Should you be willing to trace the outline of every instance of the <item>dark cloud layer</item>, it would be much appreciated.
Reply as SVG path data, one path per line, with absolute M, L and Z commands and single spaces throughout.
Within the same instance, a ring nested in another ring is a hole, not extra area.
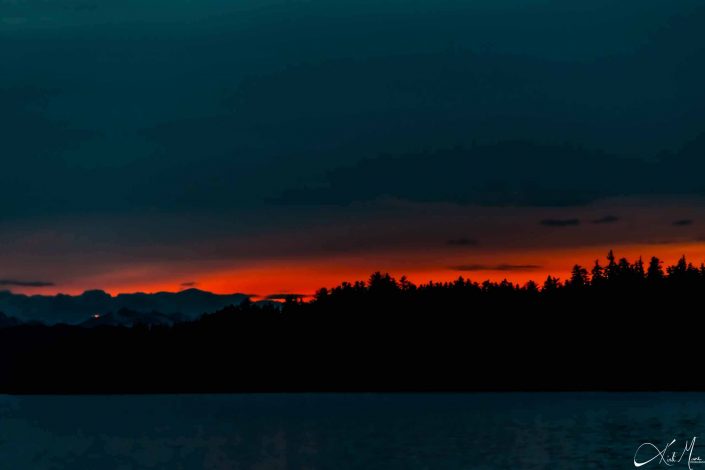
M 18 19 L 0 26 L 0 59 L 5 66 L 0 81 L 0 121 L 4 151 L 13 158 L 0 176 L 1 215 L 18 217 L 41 214 L 208 210 L 226 214 L 236 206 L 254 207 L 272 203 L 339 204 L 383 198 L 506 205 L 572 205 L 615 195 L 654 194 L 702 194 L 703 139 L 688 144 L 705 128 L 705 64 L 700 31 L 705 15 L 701 2 L 593 2 L 579 9 L 554 2 L 481 2 L 423 1 L 410 4 L 389 0 L 378 2 L 266 2 L 171 2 L 167 4 L 61 1 L 3 3 L 3 17 Z M 594 35 L 595 20 L 601 25 L 601 35 Z
M 695 172 L 684 175 L 680 169 L 684 167 L 699 168 L 705 164 L 705 133 L 673 154 L 662 154 L 649 161 L 620 157 L 571 145 L 549 145 L 526 141 L 508 141 L 491 144 L 476 144 L 471 147 L 368 159 L 327 173 L 327 183 L 321 186 L 285 191 L 276 201 L 280 203 L 299 204 L 348 204 L 352 202 L 390 197 L 423 202 L 438 202 L 443 201 L 492 205 L 568 206 L 585 204 L 601 198 L 629 195 L 679 195 L 684 194 L 705 195 L 705 186 Z

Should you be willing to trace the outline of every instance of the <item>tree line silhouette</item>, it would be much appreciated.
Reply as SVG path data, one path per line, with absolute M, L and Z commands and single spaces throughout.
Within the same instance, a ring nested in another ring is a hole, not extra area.
M 431 282 L 419 285 L 378 272 L 367 280 L 320 289 L 309 302 L 292 295 L 280 306 L 246 302 L 173 326 L 98 327 L 19 325 L 0 329 L 0 391 L 22 393 L 309 391 L 464 390 L 640 390 L 705 389 L 705 380 L 692 370 L 691 361 L 699 356 L 700 342 L 696 325 L 703 303 L 705 266 L 696 267 L 684 258 L 666 268 L 657 257 L 648 261 L 619 259 L 610 251 L 603 266 L 597 260 L 590 270 L 577 264 L 566 281 L 550 276 L 543 283 L 475 282 L 461 278 L 451 282 Z
M 590 271 L 577 263 L 572 269 L 570 278 L 562 282 L 559 278 L 549 275 L 540 287 L 533 279 L 521 286 L 506 280 L 499 282 L 485 281 L 481 283 L 471 281 L 462 277 L 452 282 L 422 284 L 417 286 L 404 277 L 398 281 L 389 275 L 377 272 L 372 275 L 367 283 L 360 281 L 351 284 L 346 282 L 332 289 L 322 288 L 315 295 L 313 303 L 328 306 L 338 303 L 344 304 L 367 297 L 374 299 L 389 296 L 415 296 L 439 298 L 459 290 L 463 291 L 467 294 L 508 295 L 512 293 L 521 293 L 531 296 L 539 295 L 550 296 L 558 292 L 574 293 L 587 288 L 592 293 L 601 290 L 621 290 L 674 288 L 680 290 L 688 290 L 705 286 L 705 263 L 695 266 L 683 256 L 674 264 L 664 268 L 663 261 L 656 257 L 651 257 L 647 267 L 641 258 L 632 263 L 626 258 L 617 259 L 611 249 L 607 256 L 607 262 L 604 267 L 597 259 Z M 293 296 L 288 299 L 288 307 L 292 303 L 301 302 L 299 297 Z

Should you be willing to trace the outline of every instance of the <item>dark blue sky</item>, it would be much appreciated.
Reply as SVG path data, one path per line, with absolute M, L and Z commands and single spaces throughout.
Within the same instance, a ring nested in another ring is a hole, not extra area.
M 572 218 L 571 207 L 600 204 L 607 198 L 632 197 L 661 201 L 676 197 L 699 197 L 705 188 L 700 176 L 705 168 L 705 36 L 705 5 L 700 1 L 428 1 L 232 1 L 0 0 L 0 131 L 3 167 L 0 176 L 0 217 L 6 241 L 27 240 L 53 231 L 68 252 L 107 254 L 108 260 L 174 259 L 173 249 L 157 257 L 154 246 L 174 246 L 199 258 L 203 240 L 282 236 L 303 226 L 310 227 L 314 246 L 337 246 L 315 227 L 339 226 L 352 216 L 368 222 L 370 230 L 386 233 L 375 221 L 386 201 L 414 204 L 458 204 L 461 212 L 484 206 L 494 207 L 493 220 L 517 217 L 501 207 L 563 208 L 565 218 Z M 14 247 L 4 277 L 58 277 L 51 257 L 36 254 L 57 248 Z M 481 222 L 455 230 L 452 218 L 439 224 L 439 240 L 460 231 L 484 231 Z M 281 240 L 270 250 L 280 256 L 308 256 L 314 248 L 287 249 Z M 222 251 L 233 259 L 250 249 L 246 241 L 241 249 Z M 369 242 L 352 236 L 348 251 Z

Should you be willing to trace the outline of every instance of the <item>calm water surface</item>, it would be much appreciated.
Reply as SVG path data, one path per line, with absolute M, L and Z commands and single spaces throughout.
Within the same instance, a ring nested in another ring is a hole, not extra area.
M 633 459 L 636 448 L 644 441 L 664 445 L 676 437 L 680 452 L 684 440 L 702 436 L 702 442 L 696 442 L 696 453 L 705 457 L 705 394 L 467 394 L 259 395 L 26 397 L 0 396 L 0 468 L 15 469 L 354 469 L 483 469 L 634 468 Z M 641 468 L 667 468 L 656 461 Z M 686 464 L 677 464 L 672 468 L 687 468 Z

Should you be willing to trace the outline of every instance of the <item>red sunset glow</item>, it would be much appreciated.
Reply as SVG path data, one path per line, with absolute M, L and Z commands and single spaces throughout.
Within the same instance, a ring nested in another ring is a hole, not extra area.
M 274 294 L 293 294 L 312 295 L 318 288 L 335 286 L 344 281 L 366 280 L 373 271 L 388 272 L 398 278 L 405 274 L 413 283 L 450 281 L 462 277 L 480 282 L 484 280 L 500 281 L 504 279 L 521 284 L 531 280 L 541 283 L 549 274 L 565 280 L 575 262 L 590 269 L 597 258 L 604 267 L 606 253 L 612 248 L 616 256 L 635 260 L 641 256 L 646 262 L 652 256 L 657 256 L 667 264 L 674 262 L 684 254 L 690 262 L 698 265 L 705 260 L 705 243 L 692 243 L 577 247 L 489 253 L 481 252 L 472 255 L 472 264 L 457 262 L 469 258 L 451 250 L 438 250 L 434 252 L 406 252 L 378 253 L 311 259 L 286 259 L 262 261 L 241 267 L 194 268 L 190 271 L 188 266 L 157 265 L 107 273 L 89 280 L 78 279 L 75 283 L 54 287 L 20 289 L 28 293 L 52 294 L 56 293 L 79 294 L 86 289 L 86 284 L 98 286 L 110 293 L 176 291 L 192 287 L 216 293 L 243 293 L 263 297 Z M 199 279 L 193 286 L 181 286 L 184 278 Z M 461 263 L 470 270 L 459 270 Z

